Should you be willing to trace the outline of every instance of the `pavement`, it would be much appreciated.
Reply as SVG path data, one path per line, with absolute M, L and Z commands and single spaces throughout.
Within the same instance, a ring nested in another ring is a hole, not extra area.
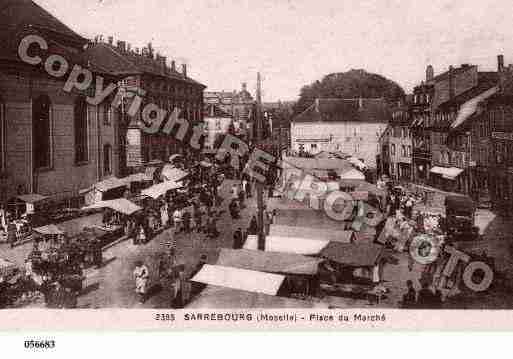
M 162 287 L 156 277 L 159 254 L 165 252 L 166 248 L 163 243 L 168 242 L 173 234 L 173 229 L 168 229 L 158 234 L 146 245 L 134 245 L 131 240 L 122 241 L 104 251 L 104 265 L 100 268 L 86 270 L 85 289 L 78 299 L 78 307 L 83 308 L 171 308 L 169 288 Z M 202 254 L 207 254 L 207 263 L 216 263 L 218 248 L 231 248 L 233 243 L 233 231 L 240 227 L 245 231 L 251 218 L 256 212 L 256 196 L 246 200 L 246 206 L 241 213 L 241 219 L 232 220 L 227 209 L 230 188 L 234 181 L 226 180 L 222 186 L 220 194 L 225 199 L 218 210 L 222 211 L 217 226 L 220 233 L 218 239 L 206 239 L 205 234 L 193 233 L 176 235 L 177 251 L 177 262 L 185 264 L 187 275 L 193 270 Z M 383 272 L 384 285 L 388 290 L 386 297 L 381 300 L 379 304 L 371 304 L 367 300 L 338 297 L 326 297 L 321 300 L 327 306 L 338 308 L 366 308 L 370 307 L 395 308 L 405 292 L 407 280 L 412 280 L 416 289 L 420 289 L 418 280 L 423 270 L 423 265 L 415 263 L 412 271 L 408 271 L 408 255 L 404 253 L 394 253 L 399 263 L 386 265 Z M 484 239 L 481 243 L 491 255 L 504 257 L 500 262 L 513 274 L 513 264 L 510 268 L 513 249 L 511 245 L 511 233 L 513 233 L 513 222 L 497 216 L 487 210 L 478 210 L 476 220 Z M 513 296 L 503 288 L 496 288 L 487 292 L 446 301 L 443 306 L 449 308 L 513 308 Z M 150 271 L 150 298 L 143 304 L 139 303 L 132 274 L 136 260 L 144 260 Z M 28 243 L 11 249 L 4 245 L 0 245 L 0 254 L 22 265 L 32 245 Z M 98 220 L 98 218 L 78 219 L 63 225 L 68 230 L 75 231 Z M 439 205 L 428 206 L 419 205 L 416 209 L 432 211 L 439 210 Z

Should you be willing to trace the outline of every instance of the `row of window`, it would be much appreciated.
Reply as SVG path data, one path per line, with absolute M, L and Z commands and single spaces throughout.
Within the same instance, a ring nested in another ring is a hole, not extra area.
M 401 145 L 400 149 L 401 149 L 400 155 L 403 157 L 411 157 L 412 155 L 412 150 L 411 146 Z M 395 144 L 391 144 L 391 148 L 390 146 L 392 156 L 395 156 L 396 152 L 396 146 Z
M 409 128 L 405 127 L 403 127 L 395 126 L 394 128 L 393 126 L 392 133 L 393 137 L 398 138 L 410 138 L 411 136 L 411 132 Z
M 52 103 L 47 95 L 42 95 L 33 100 L 32 107 L 32 141 L 33 165 L 35 169 L 50 169 L 52 166 L 53 131 L 52 130 Z M 76 164 L 83 164 L 88 162 L 89 158 L 88 123 L 88 109 L 86 101 L 84 97 L 79 97 L 75 102 L 73 112 L 74 160 Z M 6 170 L 6 145 L 5 147 L 6 132 L 5 105 L 0 96 L 0 171 Z M 107 144 L 104 148 L 104 173 L 111 173 L 112 153 L 111 145 Z M 103 123 L 109 126 L 112 122 L 112 113 L 111 109 L 106 107 L 102 110 L 103 116 Z

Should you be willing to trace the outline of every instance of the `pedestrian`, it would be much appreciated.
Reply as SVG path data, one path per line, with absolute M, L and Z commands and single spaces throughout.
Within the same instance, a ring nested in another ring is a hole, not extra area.
M 198 233 L 202 230 L 202 213 L 201 208 L 199 204 L 198 204 L 194 206 L 193 213 L 194 219 L 196 224 L 196 228 Z
M 246 183 L 245 192 L 247 196 L 247 198 L 252 198 L 252 187 L 251 182 L 250 180 L 246 180 Z
M 231 199 L 239 200 L 239 189 L 237 185 L 238 184 L 233 184 L 231 188 Z
M 149 272 L 147 266 L 141 261 L 136 261 L 135 268 L 133 273 L 135 280 L 135 292 L 139 295 L 140 303 L 144 303 L 147 299 L 147 288 L 149 276 Z
M 177 207 L 173 214 L 173 218 L 175 226 L 175 229 L 176 233 L 180 233 L 182 230 L 183 217 L 183 213 L 181 209 Z
M 402 306 L 405 308 L 414 308 L 416 304 L 416 292 L 413 286 L 413 282 L 411 280 L 407 280 L 406 282 L 407 288 L 407 293 L 403 295 Z
M 426 280 L 422 280 L 421 283 L 422 288 L 419 292 L 418 295 L 417 304 L 418 308 L 424 309 L 428 309 L 436 307 L 436 299 L 435 295 L 431 289 L 429 287 L 429 282 Z
M 229 205 L 229 209 L 230 215 L 232 219 L 236 219 L 240 218 L 239 212 L 239 208 L 238 203 L 236 200 L 232 200 Z
M 408 219 L 410 219 L 412 218 L 413 206 L 413 200 L 411 196 L 408 196 L 406 200 L 404 205 L 405 215 Z
M 146 233 L 142 224 L 139 224 L 138 228 L 137 239 L 135 244 L 137 244 L 137 245 L 145 243 L 146 239 Z
M 248 229 L 248 233 L 251 235 L 256 235 L 258 232 L 258 223 L 256 217 L 257 216 L 253 216 L 250 222 Z
M 183 218 L 183 228 L 185 233 L 190 233 L 191 229 L 191 216 L 189 211 L 184 211 Z
M 241 228 L 238 228 L 234 233 L 233 238 L 234 242 L 233 243 L 233 249 L 241 249 L 243 246 L 243 236 Z
M 17 228 L 14 222 L 10 220 L 7 226 L 7 240 L 10 245 L 10 246 L 12 249 L 15 245 L 17 238 Z
M 167 202 L 164 202 L 160 209 L 161 223 L 163 228 L 167 228 L 169 224 L 168 222 L 169 222 L 168 206 Z
M 240 208 L 242 209 L 244 208 L 245 194 L 243 190 L 240 190 L 238 194 L 239 204 L 240 202 Z

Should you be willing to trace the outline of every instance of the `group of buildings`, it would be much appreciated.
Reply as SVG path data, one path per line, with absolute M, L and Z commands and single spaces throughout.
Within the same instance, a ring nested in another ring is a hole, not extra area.
M 166 58 L 155 51 L 150 43 L 142 49 L 136 48 L 125 42 L 99 36 L 92 40 L 83 38 L 31 0 L 1 0 L 0 35 L 0 203 L 4 203 L 14 196 L 25 194 L 38 194 L 58 200 L 75 197 L 93 184 L 111 176 L 122 177 L 152 162 L 167 160 L 171 154 L 180 152 L 181 148 L 172 137 L 159 134 L 147 134 L 141 130 L 141 112 L 145 105 L 152 103 L 170 112 L 176 107 L 182 110 L 182 116 L 192 125 L 200 123 L 203 118 L 203 93 L 206 86 L 188 76 L 185 63 L 178 69 L 172 60 L 169 64 Z M 114 94 L 95 106 L 89 103 L 90 89 L 65 91 L 64 87 L 67 76 L 50 76 L 45 66 L 34 66 L 23 62 L 18 53 L 19 42 L 28 35 L 37 35 L 48 43 L 47 54 L 58 54 L 70 63 L 68 71 L 76 64 L 105 79 L 104 88 L 111 84 L 117 84 L 124 95 L 117 106 L 111 106 Z M 137 96 L 143 100 L 133 117 L 127 114 L 131 102 Z
M 378 158 L 379 171 L 397 180 L 429 185 L 446 191 L 463 193 L 470 196 L 483 205 L 489 205 L 505 214 L 512 213 L 513 209 L 513 99 L 512 85 L 513 66 L 504 66 L 504 56 L 500 55 L 497 58 L 497 71 L 480 71 L 476 65 L 464 64 L 458 67 L 450 66 L 448 70 L 436 76 L 432 66 L 427 67 L 425 80 L 415 87 L 412 94 L 392 109 L 392 117 L 380 140 L 380 152 Z

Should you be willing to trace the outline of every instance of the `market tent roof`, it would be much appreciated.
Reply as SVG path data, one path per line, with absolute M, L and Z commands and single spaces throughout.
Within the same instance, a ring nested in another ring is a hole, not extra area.
M 314 303 L 309 301 L 283 297 L 227 288 L 223 287 L 209 285 L 185 307 L 189 309 L 242 309 L 246 310 L 251 309 L 278 308 L 314 308 Z
M 21 195 L 17 196 L 18 199 L 24 202 L 29 203 L 36 203 L 44 200 L 48 198 L 48 197 L 39 194 L 31 193 L 33 194 L 29 194 Z
M 318 255 L 328 244 L 330 241 L 295 237 L 273 236 L 268 235 L 265 239 L 265 251 L 273 252 L 292 253 L 304 255 Z M 244 245 L 243 249 L 258 250 L 258 236 L 254 235 L 249 235 Z
M 365 169 L 367 166 L 364 162 L 359 159 L 355 157 L 351 157 L 347 159 L 351 164 L 360 169 Z
M 140 182 L 151 181 L 153 180 L 152 176 L 150 176 L 146 173 L 135 173 L 121 179 L 122 180 L 126 183 L 128 184 L 134 182 Z
M 352 168 L 351 163 L 347 160 L 343 159 L 329 158 L 314 158 L 292 157 L 285 157 L 282 161 L 282 168 L 298 168 L 307 170 L 311 170 L 315 169 L 320 170 L 348 170 Z
M 265 273 L 256 271 L 224 266 L 205 264 L 202 268 L 190 281 L 236 289 L 272 295 L 276 295 L 282 284 L 285 278 L 283 275 L 269 273 Z
M 447 167 L 449 168 L 436 166 L 431 168 L 430 172 L 433 173 L 441 175 L 444 178 L 448 179 L 453 180 L 464 171 L 462 169 L 455 167 Z
M 184 157 L 180 154 L 174 154 L 170 156 L 169 159 L 170 162 L 174 161 L 174 160 L 179 158 L 183 158 Z
M 183 179 L 188 176 L 188 173 L 177 168 L 172 166 L 168 164 L 163 167 L 163 168 L 161 173 L 162 177 L 169 181 L 179 181 Z
M 216 265 L 232 267 L 257 271 L 288 274 L 313 275 L 318 274 L 318 266 L 324 260 L 317 258 L 313 258 L 297 254 L 241 249 L 236 250 L 232 249 L 221 249 Z
M 0 259 L 0 276 L 7 276 L 11 274 L 15 271 L 17 267 L 16 264 L 8 260 L 1 258 Z
M 455 129 L 461 125 L 477 111 L 477 108 L 480 102 L 494 95 L 500 89 L 496 86 L 485 91 L 461 105 L 456 117 L 456 118 L 451 125 L 451 129 Z
M 159 183 L 141 191 L 141 195 L 150 197 L 156 199 L 161 196 L 167 193 L 168 191 L 180 188 L 182 187 L 182 185 L 174 181 L 164 181 L 166 182 Z
M 358 267 L 367 267 L 376 265 L 383 251 L 384 247 L 374 243 L 356 243 L 348 244 L 336 242 L 331 242 L 321 251 L 320 256 L 344 265 Z
M 126 187 L 127 185 L 125 181 L 116 177 L 112 177 L 101 181 L 93 185 L 93 189 L 94 188 L 102 192 L 104 192 L 117 188 L 122 187 Z
M 39 234 L 44 235 L 57 235 L 64 234 L 64 232 L 55 225 L 54 224 L 51 224 L 33 229 L 33 231 Z
M 295 226 L 272 224 L 270 228 L 269 236 L 297 237 L 313 239 L 317 239 L 329 241 L 336 241 L 344 243 L 351 243 L 354 239 L 354 231 L 333 230 L 318 228 Z
M 100 201 L 92 205 L 82 208 L 85 210 L 104 208 L 109 208 L 121 213 L 128 215 L 130 215 L 142 209 L 143 208 L 124 198 L 117 199 L 104 201 Z
M 365 175 L 361 172 L 358 170 L 353 168 L 345 172 L 340 175 L 340 179 L 345 180 L 347 179 L 352 180 L 365 180 Z

